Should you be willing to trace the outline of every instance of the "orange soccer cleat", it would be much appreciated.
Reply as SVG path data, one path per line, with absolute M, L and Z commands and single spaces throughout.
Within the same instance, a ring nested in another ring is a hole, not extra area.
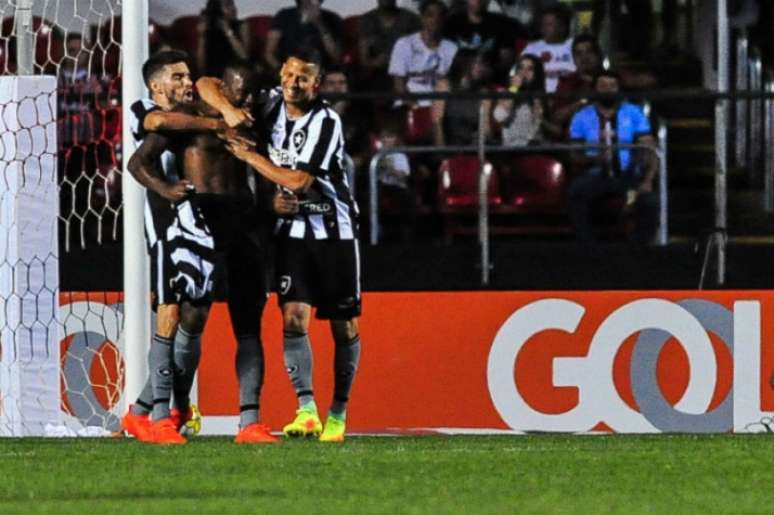
M 234 440 L 236 444 L 251 443 L 276 443 L 280 440 L 271 434 L 268 426 L 264 424 L 253 423 L 248 425 L 239 431 Z
M 187 440 L 183 436 L 179 434 L 174 421 L 170 418 L 164 418 L 151 424 L 149 443 L 164 445 L 178 445 L 187 443 Z
M 135 437 L 139 441 L 147 442 L 150 440 L 151 430 L 151 421 L 149 415 L 138 415 L 131 411 L 131 405 L 130 408 L 126 414 L 121 419 L 121 427 L 130 435 Z

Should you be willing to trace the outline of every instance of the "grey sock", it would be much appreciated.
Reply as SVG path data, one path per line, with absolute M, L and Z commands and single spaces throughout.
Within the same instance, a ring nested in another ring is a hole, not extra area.
M 189 334 L 182 327 L 178 327 L 174 341 L 173 356 L 174 368 L 175 372 L 173 406 L 179 410 L 185 416 L 189 408 L 190 394 L 194 379 L 201 355 L 201 334 Z
M 334 367 L 334 396 L 331 408 L 331 413 L 344 418 L 349 395 L 358 367 L 361 348 L 360 336 L 355 336 L 354 338 L 345 342 L 336 342 L 335 348 Z
M 140 394 L 134 404 L 130 406 L 130 411 L 135 414 L 144 416 L 150 414 L 153 408 L 153 394 L 151 380 L 149 376 Z
M 313 363 L 312 352 L 309 339 L 307 334 L 290 332 L 286 331 L 284 334 L 284 360 L 287 371 L 292 384 L 298 397 L 300 406 L 314 402 L 313 388 L 312 383 L 312 367 Z
M 236 368 L 239 386 L 240 406 L 240 427 L 243 428 L 259 421 L 259 412 L 260 396 L 264 375 L 264 358 L 262 344 L 259 336 L 237 336 Z
M 170 416 L 169 405 L 174 380 L 173 365 L 173 340 L 155 334 L 152 342 L 149 354 L 149 368 L 152 386 L 153 401 L 152 420 L 156 421 Z

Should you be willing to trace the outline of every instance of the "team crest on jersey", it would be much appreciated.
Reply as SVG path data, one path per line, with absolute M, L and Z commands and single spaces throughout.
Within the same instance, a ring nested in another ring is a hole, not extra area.
M 280 276 L 279 286 L 279 290 L 280 294 L 285 295 L 289 292 L 291 285 L 291 277 L 287 275 Z
M 291 141 L 295 149 L 298 150 L 302 148 L 306 140 L 306 132 L 303 130 L 298 130 L 293 132 L 291 136 Z

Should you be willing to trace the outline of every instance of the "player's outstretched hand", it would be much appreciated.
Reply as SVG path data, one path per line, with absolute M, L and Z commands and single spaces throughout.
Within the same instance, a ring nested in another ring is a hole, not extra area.
M 195 188 L 193 184 L 186 180 L 181 180 L 174 184 L 169 184 L 165 190 L 161 192 L 159 192 L 163 197 L 171 202 L 176 203 L 186 199 L 190 195 L 195 192 Z
M 234 135 L 233 137 L 227 138 L 227 143 L 226 147 L 234 156 L 243 161 L 247 161 L 249 157 L 254 151 L 254 142 L 248 139 L 238 135 Z
M 256 141 L 243 134 L 238 128 L 229 128 L 227 127 L 217 131 L 217 136 L 221 139 L 227 142 L 231 142 L 233 140 L 237 140 L 242 142 L 254 149 L 257 145 Z
M 280 191 L 275 194 L 272 201 L 272 206 L 274 211 L 277 215 L 284 216 L 293 215 L 299 213 L 299 204 L 298 197 L 291 192 L 285 191 Z
M 229 127 L 234 128 L 242 126 L 247 127 L 251 127 L 254 120 L 254 118 L 247 109 L 232 108 L 223 113 L 224 120 Z

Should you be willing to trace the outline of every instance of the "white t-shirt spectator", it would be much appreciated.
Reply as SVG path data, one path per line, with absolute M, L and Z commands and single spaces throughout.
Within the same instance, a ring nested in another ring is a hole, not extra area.
M 391 76 L 403 77 L 407 79 L 407 91 L 413 93 L 433 92 L 437 78 L 446 76 L 457 51 L 457 45 L 446 39 L 442 39 L 437 48 L 433 49 L 428 48 L 423 41 L 419 32 L 397 39 L 393 48 L 389 65 L 388 72 Z M 425 106 L 431 105 L 432 100 L 422 100 L 418 105 Z
M 553 93 L 556 91 L 560 77 L 570 74 L 576 70 L 572 54 L 572 40 L 571 38 L 562 43 L 549 44 L 543 40 L 539 40 L 531 42 L 522 50 L 522 55 L 527 54 L 531 54 L 536 56 L 542 60 L 546 78 L 546 92 Z

